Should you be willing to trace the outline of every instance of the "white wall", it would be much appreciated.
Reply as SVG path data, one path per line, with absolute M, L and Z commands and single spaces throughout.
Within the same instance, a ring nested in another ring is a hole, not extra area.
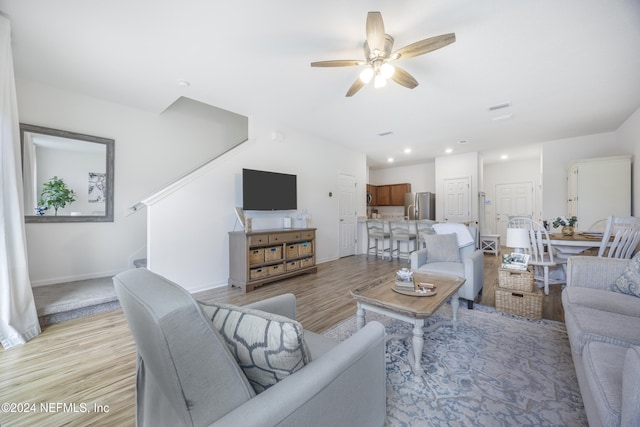
M 542 152 L 543 181 L 542 185 L 544 190 L 542 202 L 542 219 L 548 219 L 567 214 L 567 169 L 571 161 L 590 158 L 605 157 L 628 154 L 630 148 L 617 142 L 615 132 L 611 132 L 544 142 Z
M 403 166 L 381 169 L 370 169 L 368 174 L 369 178 L 368 183 L 374 185 L 383 185 L 405 183 L 411 184 L 411 192 L 435 192 L 435 161 L 431 161 L 424 163 L 415 165 Z M 379 214 L 385 217 L 400 217 L 404 216 L 404 207 L 392 206 L 382 206 L 376 208 Z
M 640 107 L 620 126 L 616 133 L 617 141 L 626 152 L 633 155 L 632 164 L 632 171 L 636 171 L 640 170 L 635 162 L 640 158 Z M 640 216 L 640 173 L 631 172 L 633 176 L 632 185 L 632 216 Z
M 435 192 L 435 161 L 414 165 L 404 166 L 382 169 L 371 169 L 369 172 L 369 184 L 376 185 L 382 185 L 404 183 L 411 183 L 411 192 Z
M 402 183 L 411 183 L 413 193 L 427 191 L 436 193 L 436 219 L 442 221 L 444 217 L 443 206 L 444 180 L 448 178 L 456 178 L 471 177 L 471 219 L 477 222 L 478 216 L 477 196 L 480 186 L 481 175 L 480 158 L 477 152 L 439 157 L 433 161 L 417 165 L 380 169 L 369 169 L 369 183 L 375 185 Z M 380 207 L 379 212 L 384 215 L 402 215 L 404 208 L 390 207 Z
M 115 139 L 115 154 L 114 223 L 26 223 L 26 232 L 30 274 L 33 286 L 111 275 L 127 268 L 132 257 L 144 250 L 146 243 L 146 220 L 144 212 L 128 216 L 127 207 L 221 151 L 239 132 L 229 135 L 230 125 L 235 121 L 228 112 L 222 121 L 210 120 L 184 113 L 183 109 L 172 110 L 163 114 L 150 113 L 80 95 L 30 81 L 17 80 L 17 91 L 20 122 Z M 243 133 L 247 133 L 245 117 Z
M 192 292 L 226 284 L 228 279 L 228 232 L 241 227 L 236 222 L 234 208 L 242 205 L 242 168 L 258 169 L 297 175 L 298 197 L 298 209 L 307 211 L 311 216 L 307 223 L 308 227 L 317 228 L 316 261 L 320 263 L 338 258 L 339 192 L 339 173 L 354 175 L 357 185 L 356 196 L 358 215 L 363 215 L 366 208 L 366 155 L 265 120 L 252 120 L 252 135 L 251 140 L 212 163 L 194 180 L 163 198 L 152 199 L 149 208 L 149 268 L 154 271 L 180 284 Z M 282 217 L 291 215 L 291 211 L 269 213 L 249 212 L 255 229 L 282 228 Z M 273 141 L 272 135 L 275 130 L 282 133 L 285 140 Z M 192 204 L 194 199 L 201 201 L 196 205 Z

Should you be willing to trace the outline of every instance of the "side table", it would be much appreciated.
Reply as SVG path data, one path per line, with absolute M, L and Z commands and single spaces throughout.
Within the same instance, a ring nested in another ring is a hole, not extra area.
M 485 253 L 492 253 L 498 256 L 500 247 L 500 234 L 487 234 L 480 236 L 480 249 Z

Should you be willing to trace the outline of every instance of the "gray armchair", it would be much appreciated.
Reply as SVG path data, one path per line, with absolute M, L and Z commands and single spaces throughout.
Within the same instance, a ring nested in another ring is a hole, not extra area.
M 136 410 L 137 426 L 234 426 L 324 426 L 328 425 L 383 426 L 386 417 L 385 352 L 384 326 L 372 321 L 343 343 L 336 343 L 312 332 L 304 331 L 304 339 L 311 353 L 312 362 L 257 395 L 219 334 L 205 314 L 201 305 L 183 288 L 143 268 L 126 271 L 114 277 L 115 287 L 137 347 Z M 290 293 L 252 304 L 252 308 L 295 318 L 295 297 Z
M 469 309 L 473 309 L 473 301 L 482 289 L 484 281 L 484 253 L 480 250 L 476 250 L 476 242 L 458 249 L 459 260 L 452 260 L 442 261 L 443 258 L 440 253 L 436 253 L 432 250 L 431 256 L 427 248 L 423 248 L 412 253 L 410 257 L 411 261 L 411 268 L 415 270 L 454 275 L 466 278 L 466 280 L 459 292 L 459 296 L 467 300 L 467 305 Z M 468 227 L 473 239 L 477 240 L 477 232 L 475 227 Z M 423 236 L 428 239 L 431 236 Z

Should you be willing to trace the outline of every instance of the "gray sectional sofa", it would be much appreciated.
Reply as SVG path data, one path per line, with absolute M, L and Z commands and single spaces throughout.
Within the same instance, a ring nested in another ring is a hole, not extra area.
M 630 271 L 627 267 L 633 265 L 637 267 L 635 261 L 584 256 L 570 257 L 568 262 L 567 285 L 562 294 L 562 302 L 565 313 L 565 321 L 574 363 L 588 421 L 590 426 L 640 426 L 640 300 L 637 296 L 613 291 L 612 287 L 623 274 L 629 275 Z

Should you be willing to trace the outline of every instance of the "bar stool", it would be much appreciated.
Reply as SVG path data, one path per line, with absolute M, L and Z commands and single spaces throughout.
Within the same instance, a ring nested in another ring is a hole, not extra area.
M 414 227 L 412 221 L 402 220 L 394 220 L 390 222 L 390 244 L 391 248 L 390 255 L 392 259 L 394 251 L 398 260 L 403 255 L 407 255 L 407 260 L 409 260 L 409 254 L 417 249 L 416 244 L 417 235 L 413 229 Z M 400 242 L 407 242 L 407 252 L 402 252 Z M 410 245 L 413 245 L 413 249 L 411 249 Z M 395 250 L 394 247 L 394 242 L 395 244 Z
M 367 257 L 373 249 L 373 255 L 381 255 L 384 260 L 385 253 L 389 252 L 390 260 L 391 258 L 390 247 L 385 248 L 385 241 L 390 239 L 390 233 L 385 221 L 376 219 L 366 220 L 367 230 Z M 372 240 L 376 243 L 372 247 Z M 379 243 L 381 241 L 382 247 L 381 249 Z

